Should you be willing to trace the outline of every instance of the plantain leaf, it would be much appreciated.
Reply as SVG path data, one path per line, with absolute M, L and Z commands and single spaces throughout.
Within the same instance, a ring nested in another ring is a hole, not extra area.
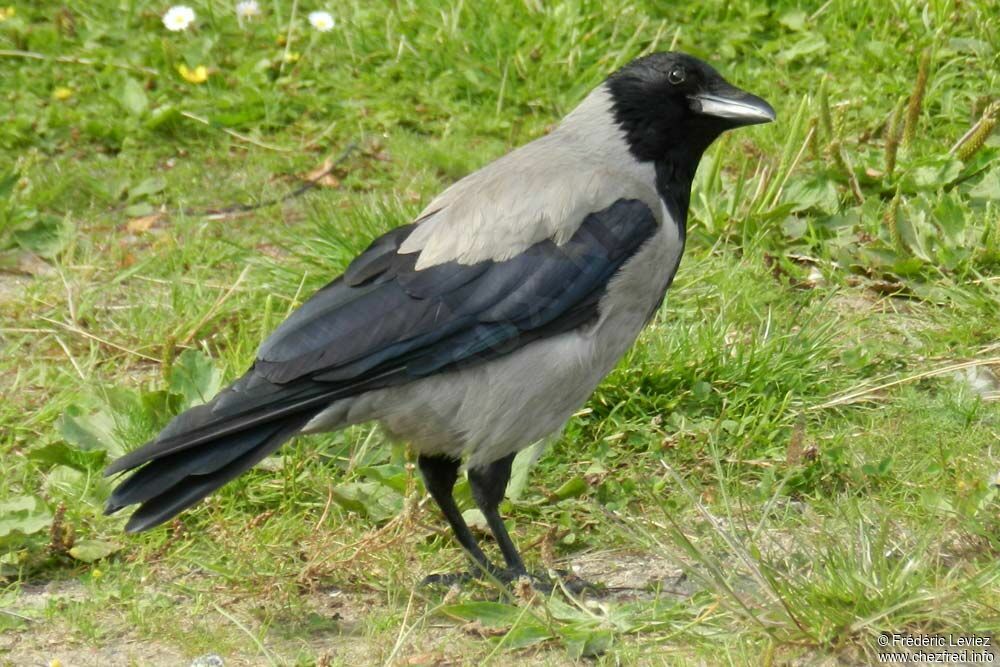
M 147 109 L 149 104 L 148 99 L 142 84 L 130 77 L 125 80 L 122 88 L 119 99 L 122 106 L 130 113 L 136 116 L 142 115 Z
M 76 541 L 73 547 L 69 550 L 69 554 L 74 558 L 81 561 L 89 563 L 102 559 L 116 552 L 123 547 L 119 544 L 114 542 L 87 539 Z
M 16 496 L 0 503 L 0 546 L 21 542 L 23 538 L 48 529 L 52 520 L 52 516 L 44 502 L 33 496 Z
M 220 390 L 222 381 L 222 373 L 215 365 L 210 357 L 197 350 L 190 349 L 184 351 L 176 360 L 171 370 L 169 386 L 171 393 L 179 394 L 183 400 L 184 409 L 208 402 Z

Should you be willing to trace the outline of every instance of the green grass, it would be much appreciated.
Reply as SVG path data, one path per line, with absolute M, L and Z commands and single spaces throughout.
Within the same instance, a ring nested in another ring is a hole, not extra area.
M 569 664 L 592 657 L 599 664 L 874 663 L 879 633 L 1000 632 L 1000 533 L 998 377 L 1000 373 L 1000 142 L 990 130 L 1000 83 L 1000 6 L 995 0 L 885 3 L 627 2 L 615 11 L 598 2 L 348 2 L 329 5 L 339 24 L 331 33 L 314 33 L 303 17 L 318 5 L 261 1 L 262 16 L 240 28 L 227 1 L 189 0 L 199 17 L 194 30 L 168 34 L 159 20 L 168 3 L 105 0 L 90 3 L 20 2 L 0 20 L 0 555 L 0 664 L 180 664 L 206 652 L 224 655 L 228 664 Z M 149 438 L 170 416 L 244 370 L 267 333 L 377 234 L 410 219 L 432 195 L 467 172 L 544 132 L 611 70 L 642 53 L 672 45 L 713 62 L 731 81 L 770 100 L 780 122 L 734 133 L 708 152 L 695 183 L 687 254 L 666 303 L 653 324 L 504 504 L 511 525 L 533 568 L 577 566 L 598 582 L 624 577 L 629 588 L 593 602 L 555 597 L 530 604 L 488 585 L 447 595 L 417 586 L 424 575 L 463 564 L 403 450 L 369 427 L 299 440 L 171 525 L 137 537 L 120 533 L 125 519 L 99 513 L 110 486 L 98 474 L 106 459 Z M 353 141 L 360 146 L 333 172 L 339 183 L 245 215 L 212 218 L 201 211 L 278 198 Z M 208 81 L 189 84 L 177 70 L 207 65 Z M 987 130 L 951 150 L 976 123 Z

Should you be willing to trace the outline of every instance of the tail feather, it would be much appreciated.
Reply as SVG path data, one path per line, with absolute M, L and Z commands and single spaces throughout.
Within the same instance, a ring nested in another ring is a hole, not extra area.
M 119 496 L 117 489 L 105 510 L 110 513 L 126 505 L 141 502 L 140 506 L 133 514 L 126 525 L 127 532 L 140 532 L 156 526 L 168 520 L 243 473 L 272 453 L 303 427 L 307 420 L 301 418 L 275 425 L 271 424 L 246 432 L 240 437 L 228 438 L 208 446 L 193 456 L 190 451 L 180 453 L 176 456 L 152 461 L 135 473 L 122 485 L 127 487 Z
M 104 471 L 105 476 L 132 469 L 150 460 L 161 459 L 186 450 L 211 444 L 232 435 L 255 429 L 266 428 L 285 419 L 295 419 L 305 411 L 321 407 L 335 396 L 333 392 L 310 383 L 305 389 L 289 390 L 274 398 L 265 409 L 258 409 L 252 402 L 257 396 L 244 396 L 241 385 L 245 378 L 240 379 L 209 402 L 192 408 L 176 416 L 155 439 L 115 460 Z M 233 400 L 233 394 L 244 401 Z
M 273 452 L 334 401 L 399 381 L 404 375 L 397 369 L 375 372 L 359 380 L 341 384 L 317 382 L 309 378 L 284 385 L 271 383 L 252 370 L 207 403 L 192 408 L 174 418 L 157 438 L 113 461 L 104 471 L 105 476 L 133 471 L 115 490 L 104 508 L 108 515 L 130 505 L 140 505 L 125 526 L 130 533 L 146 530 L 166 521 L 241 474 Z
M 282 429 L 283 424 L 279 422 L 228 436 L 201 447 L 183 451 L 152 461 L 141 467 L 115 488 L 106 505 L 106 513 L 111 514 L 129 505 L 146 502 L 164 493 L 188 477 L 194 475 L 207 475 L 215 472 L 275 435 Z

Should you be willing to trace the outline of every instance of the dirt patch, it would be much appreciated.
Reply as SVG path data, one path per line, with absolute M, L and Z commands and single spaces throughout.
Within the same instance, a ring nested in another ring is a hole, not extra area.
M 24 300 L 24 291 L 33 278 L 23 275 L 0 272 L 0 304 L 12 303 Z
M 383 665 L 391 655 L 393 665 L 441 666 L 467 664 L 468 656 L 478 654 L 484 645 L 480 636 L 465 631 L 461 625 L 426 613 L 426 607 L 418 604 L 398 622 L 381 593 L 327 588 L 303 594 L 310 613 L 272 617 L 260 648 L 254 639 L 234 627 L 234 618 L 258 638 L 261 630 L 253 610 L 255 601 L 218 600 L 230 616 L 226 617 L 181 595 L 172 595 L 177 626 L 187 627 L 194 618 L 218 628 L 221 646 L 215 651 L 197 656 L 174 637 L 160 641 L 131 630 L 118 609 L 81 622 L 49 621 L 47 610 L 87 600 L 90 590 L 79 582 L 69 581 L 24 586 L 6 611 L 16 627 L 0 632 L 0 667 L 119 667 L 247 667 L 300 664 L 303 656 L 313 655 L 319 664 L 358 666 Z M 541 649 L 538 654 L 545 659 L 525 659 L 524 664 L 568 664 L 561 649 Z M 110 638 L 104 641 L 90 637 L 78 627 L 88 624 L 99 629 Z M 233 650 L 233 636 L 240 646 Z
M 859 290 L 845 290 L 839 292 L 830 299 L 830 305 L 833 310 L 842 314 L 849 315 L 872 312 L 888 312 L 884 297 L 877 297 L 869 293 Z
M 134 642 L 96 648 L 84 645 L 73 646 L 73 642 L 51 637 L 42 642 L 27 640 L 22 634 L 14 637 L 15 645 L 8 648 L 8 638 L 0 639 L 0 664 L 21 667 L 50 667 L 57 664 L 66 667 L 149 667 L 178 667 L 191 663 L 182 654 L 168 647 L 149 642 Z
M 10 612 L 17 615 L 10 617 L 23 621 L 19 629 L 0 633 L 0 666 L 47 667 L 58 663 L 66 667 L 105 667 L 121 665 L 138 665 L 154 667 L 175 667 L 189 663 L 182 654 L 171 647 L 153 642 L 125 638 L 103 646 L 94 646 L 81 641 L 59 625 L 45 620 L 45 610 L 50 606 L 85 600 L 88 594 L 84 586 L 76 581 L 62 581 L 36 585 L 23 585 Z
M 55 660 L 64 667 L 132 666 L 151 667 L 235 667 L 278 664 L 296 664 L 309 654 L 320 664 L 363 666 L 384 664 L 387 660 L 394 665 L 462 665 L 489 648 L 472 624 L 462 624 L 428 612 L 434 604 L 421 601 L 420 590 L 404 609 L 387 601 L 384 592 L 327 587 L 301 592 L 307 611 L 269 613 L 261 649 L 246 631 L 260 638 L 260 600 L 219 596 L 218 603 L 229 616 L 205 606 L 207 599 L 196 600 L 172 588 L 149 589 L 150 597 L 169 596 L 178 627 L 207 623 L 219 631 L 219 649 L 199 656 L 174 635 L 152 639 L 129 625 L 129 612 L 109 608 L 84 622 L 46 619 L 62 617 L 51 610 L 87 601 L 93 590 L 77 581 L 62 581 L 22 587 L 9 610 L 24 621 L 0 635 L 0 666 L 50 666 Z M 620 550 L 587 553 L 559 565 L 587 580 L 605 585 L 604 592 L 591 598 L 625 602 L 665 596 L 689 597 L 699 588 L 684 575 L 677 562 L 654 554 Z M 559 643 L 548 643 L 515 654 L 518 665 L 573 665 Z M 101 629 L 97 640 L 83 625 Z M 236 630 L 235 618 L 248 630 Z
M 568 563 L 572 572 L 584 580 L 605 586 L 608 598 L 627 599 L 648 598 L 656 594 L 690 597 L 697 589 L 676 561 L 647 553 L 617 550 L 590 553 L 575 558 Z

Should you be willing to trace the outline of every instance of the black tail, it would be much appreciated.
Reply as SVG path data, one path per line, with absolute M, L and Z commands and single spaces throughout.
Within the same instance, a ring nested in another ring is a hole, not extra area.
M 114 490 L 105 507 L 105 513 L 111 514 L 129 505 L 141 504 L 125 526 L 128 532 L 139 532 L 163 523 L 252 467 L 278 448 L 333 402 L 397 382 L 402 375 L 398 369 L 373 373 L 363 378 L 337 382 L 299 378 L 282 384 L 272 383 L 252 367 L 249 372 L 224 390 L 208 403 L 190 409 L 174 418 L 154 440 L 112 462 L 104 472 L 105 476 L 128 471 L 135 471 Z
M 246 471 L 272 453 L 304 426 L 308 419 L 287 419 L 279 422 L 265 424 L 151 461 L 135 472 L 114 490 L 105 507 L 105 513 L 110 514 L 130 505 L 139 503 L 140 507 L 131 516 L 126 526 L 127 532 L 139 532 L 163 523 Z
M 272 453 L 305 426 L 312 417 L 328 405 L 334 393 L 313 383 L 285 386 L 274 385 L 253 377 L 252 371 L 208 403 L 193 408 L 177 416 L 154 440 L 116 460 L 105 471 L 106 475 L 127 471 L 135 471 L 115 488 L 105 507 L 105 514 L 111 514 L 129 505 L 140 504 L 125 527 L 128 532 L 139 532 L 163 523 L 246 471 Z

